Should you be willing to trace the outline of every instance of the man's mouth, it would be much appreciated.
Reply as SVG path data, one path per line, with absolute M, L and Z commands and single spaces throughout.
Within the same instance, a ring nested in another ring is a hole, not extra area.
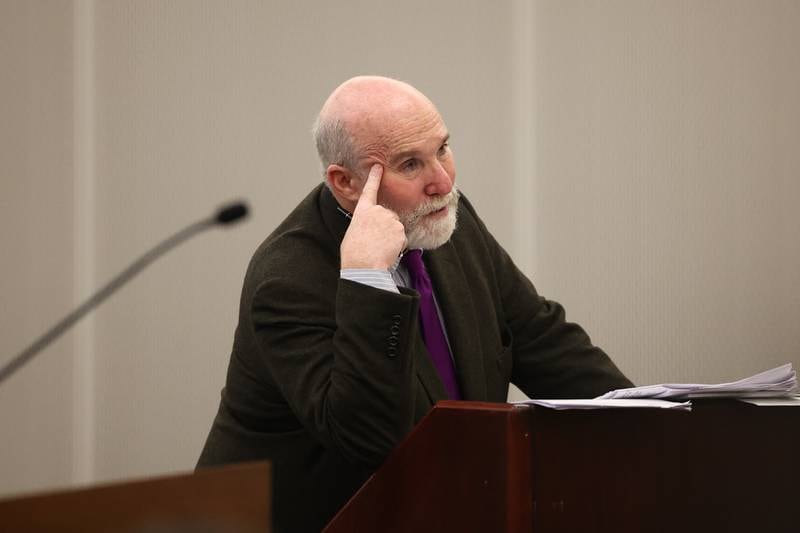
M 446 205 L 442 207 L 427 214 L 426 216 L 436 218 L 438 218 L 447 214 L 448 206 Z

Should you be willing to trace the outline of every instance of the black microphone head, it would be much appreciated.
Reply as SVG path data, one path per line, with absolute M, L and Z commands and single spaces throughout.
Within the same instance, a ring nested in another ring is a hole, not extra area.
M 226 225 L 234 222 L 247 216 L 248 212 L 248 208 L 246 204 L 242 202 L 236 202 L 220 208 L 215 216 L 215 223 L 222 225 Z

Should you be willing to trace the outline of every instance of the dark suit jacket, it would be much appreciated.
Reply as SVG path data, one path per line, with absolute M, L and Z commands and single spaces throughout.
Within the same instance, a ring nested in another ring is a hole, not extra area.
M 319 531 L 429 409 L 447 396 L 418 332 L 418 293 L 405 289 L 396 294 L 339 278 L 339 247 L 348 223 L 328 189 L 320 184 L 257 249 L 247 271 L 241 298 L 239 320 L 220 407 L 198 465 L 202 466 L 266 458 L 273 462 L 274 518 L 277 531 Z M 469 202 L 461 197 L 457 228 L 448 244 L 424 255 L 444 318 L 462 394 L 465 400 L 504 402 L 510 380 L 530 396 L 544 398 L 584 398 L 631 385 L 602 351 L 592 345 L 582 328 L 565 321 L 562 306 L 541 297 L 483 225 Z

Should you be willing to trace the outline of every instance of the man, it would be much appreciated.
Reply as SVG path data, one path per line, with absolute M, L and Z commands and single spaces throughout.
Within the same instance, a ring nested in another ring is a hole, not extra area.
M 199 462 L 200 466 L 264 458 L 273 461 L 275 531 L 318 531 L 437 401 L 449 398 L 505 402 L 510 380 L 531 396 L 543 398 L 590 397 L 631 384 L 578 326 L 565 322 L 562 306 L 543 299 L 482 224 L 471 204 L 455 189 L 455 166 L 446 126 L 432 102 L 410 85 L 382 77 L 358 77 L 341 84 L 325 102 L 314 130 L 326 183 L 315 188 L 256 251 L 245 278 L 237 331 L 220 408 Z

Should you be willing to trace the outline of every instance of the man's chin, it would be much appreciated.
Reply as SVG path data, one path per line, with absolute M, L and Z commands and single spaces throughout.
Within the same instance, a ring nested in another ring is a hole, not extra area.
M 433 250 L 447 243 L 451 237 L 456 227 L 456 210 L 451 208 L 444 218 L 436 220 L 419 220 L 413 229 L 407 234 L 408 248 L 413 249 Z

